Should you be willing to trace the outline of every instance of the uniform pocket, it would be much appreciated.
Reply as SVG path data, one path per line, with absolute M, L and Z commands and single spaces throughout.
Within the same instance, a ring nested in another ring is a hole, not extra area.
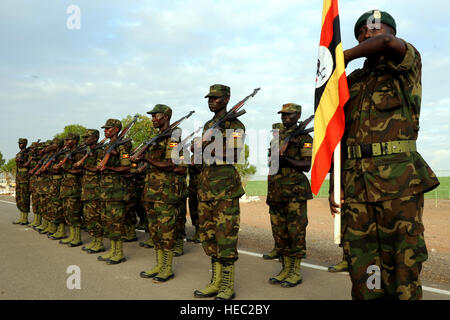
M 378 78 L 377 83 L 375 87 L 372 95 L 372 99 L 374 103 L 375 108 L 381 111 L 391 110 L 397 108 L 401 106 L 402 102 L 400 91 L 398 85 L 391 75 L 383 75 Z

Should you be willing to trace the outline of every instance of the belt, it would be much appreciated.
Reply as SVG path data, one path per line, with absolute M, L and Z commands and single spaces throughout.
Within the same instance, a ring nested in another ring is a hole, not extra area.
M 18 172 L 27 172 L 30 170 L 27 168 L 18 168 Z
M 66 178 L 75 178 L 78 176 L 76 175 L 67 173 L 63 173 L 63 177 Z
M 402 140 L 398 141 L 393 141 L 377 143 L 369 144 L 364 144 L 356 146 L 348 146 L 347 149 L 348 159 L 368 158 L 378 156 L 387 155 L 405 152 L 409 152 L 416 151 L 416 140 Z
M 62 175 L 52 175 L 52 179 L 55 180 L 57 180 L 62 179 Z

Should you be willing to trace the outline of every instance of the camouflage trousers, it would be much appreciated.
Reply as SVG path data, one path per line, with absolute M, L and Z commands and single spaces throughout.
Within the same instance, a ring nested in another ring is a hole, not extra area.
M 111 240 L 119 240 L 126 235 L 124 225 L 125 214 L 125 210 L 126 210 L 124 201 L 101 201 L 101 220 L 103 224 L 104 237 L 108 238 Z
M 25 183 L 17 183 L 16 186 L 15 190 L 16 194 L 16 204 L 19 211 L 27 213 L 30 212 L 30 196 L 29 183 L 27 182 Z
M 52 217 L 51 216 L 49 212 L 50 196 L 49 194 L 39 194 L 39 207 L 41 208 L 42 212 L 42 217 L 48 220 Z
M 195 194 L 189 194 L 188 202 L 189 206 L 189 213 L 192 225 L 196 228 L 198 228 L 199 224 L 198 219 L 198 202 L 197 195 Z
M 146 202 L 143 203 L 147 213 L 148 227 L 150 236 L 154 243 L 155 249 L 172 250 L 174 249 L 175 243 L 176 221 L 179 209 L 177 204 L 171 204 L 163 202 Z
M 126 202 L 125 209 L 125 215 L 124 224 L 127 226 L 132 226 L 136 225 L 137 221 L 136 210 L 137 202 L 136 204 L 136 199 L 133 197 L 131 197 L 131 200 Z
M 203 248 L 207 256 L 215 257 L 222 263 L 234 262 L 238 259 L 237 245 L 238 239 L 238 234 L 240 223 L 240 215 L 239 198 L 232 198 L 206 202 L 200 201 L 198 206 L 199 214 L 199 233 Z
M 67 197 L 62 199 L 62 205 L 64 216 L 65 221 L 67 225 L 74 227 L 81 227 L 82 223 L 82 211 L 81 202 L 80 198 L 76 197 Z
M 95 238 L 103 236 L 103 232 L 102 215 L 101 216 L 102 209 L 100 200 L 88 200 L 83 202 L 83 211 L 84 217 L 88 231 L 89 235 Z
M 273 236 L 275 241 L 275 246 L 281 255 L 286 256 L 295 257 L 301 259 L 306 256 L 306 228 L 308 224 L 307 211 L 307 201 L 298 201 L 294 199 L 290 202 L 270 203 L 269 210 Z
M 32 192 L 31 197 L 31 203 L 34 215 L 35 214 L 41 214 L 41 212 L 39 204 L 39 196 L 36 192 Z
M 187 220 L 186 221 L 187 207 L 187 199 L 183 198 L 178 207 L 178 212 L 176 222 L 175 238 L 176 240 L 183 239 L 186 237 L 185 225 Z
M 422 289 L 419 277 L 422 267 L 422 263 L 427 260 L 428 256 L 423 234 L 424 230 L 422 219 L 424 202 L 422 194 L 415 196 L 409 196 L 387 201 L 372 203 L 344 203 L 342 209 L 344 213 L 343 218 L 345 219 L 343 237 L 344 250 L 347 257 L 352 285 L 352 298 L 357 299 L 369 299 L 384 298 L 405 300 L 422 298 Z M 381 272 L 381 277 L 375 273 L 378 278 L 378 286 L 372 270 Z
M 53 180 L 49 187 L 48 201 L 47 210 L 47 219 L 52 222 L 56 224 L 64 223 L 64 219 L 63 210 L 62 200 L 60 197 L 60 185 L 61 179 L 56 179 L 58 180 Z

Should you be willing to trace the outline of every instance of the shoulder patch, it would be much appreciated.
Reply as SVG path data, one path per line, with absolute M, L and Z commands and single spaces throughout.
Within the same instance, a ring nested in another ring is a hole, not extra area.
M 125 159 L 129 159 L 130 157 L 131 156 L 127 153 L 126 153 L 122 155 L 122 158 Z
M 312 148 L 312 143 L 304 143 L 303 147 L 306 148 Z

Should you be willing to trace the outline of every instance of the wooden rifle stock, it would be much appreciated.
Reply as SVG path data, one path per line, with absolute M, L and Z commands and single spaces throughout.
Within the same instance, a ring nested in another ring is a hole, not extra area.
M 102 147 L 105 142 L 106 142 L 107 138 L 105 136 L 105 138 L 101 140 L 98 144 L 87 152 L 86 153 L 76 164 L 75 162 L 75 166 L 78 167 L 82 166 L 84 162 L 93 152 L 95 150 Z
M 279 151 L 280 155 L 284 155 L 287 149 L 292 138 L 293 138 L 301 134 L 306 134 L 313 131 L 313 128 L 305 129 L 308 124 L 313 120 L 314 116 L 315 115 L 311 115 L 311 116 L 299 124 L 298 128 L 290 135 L 285 138 L 283 142 L 284 142 Z

